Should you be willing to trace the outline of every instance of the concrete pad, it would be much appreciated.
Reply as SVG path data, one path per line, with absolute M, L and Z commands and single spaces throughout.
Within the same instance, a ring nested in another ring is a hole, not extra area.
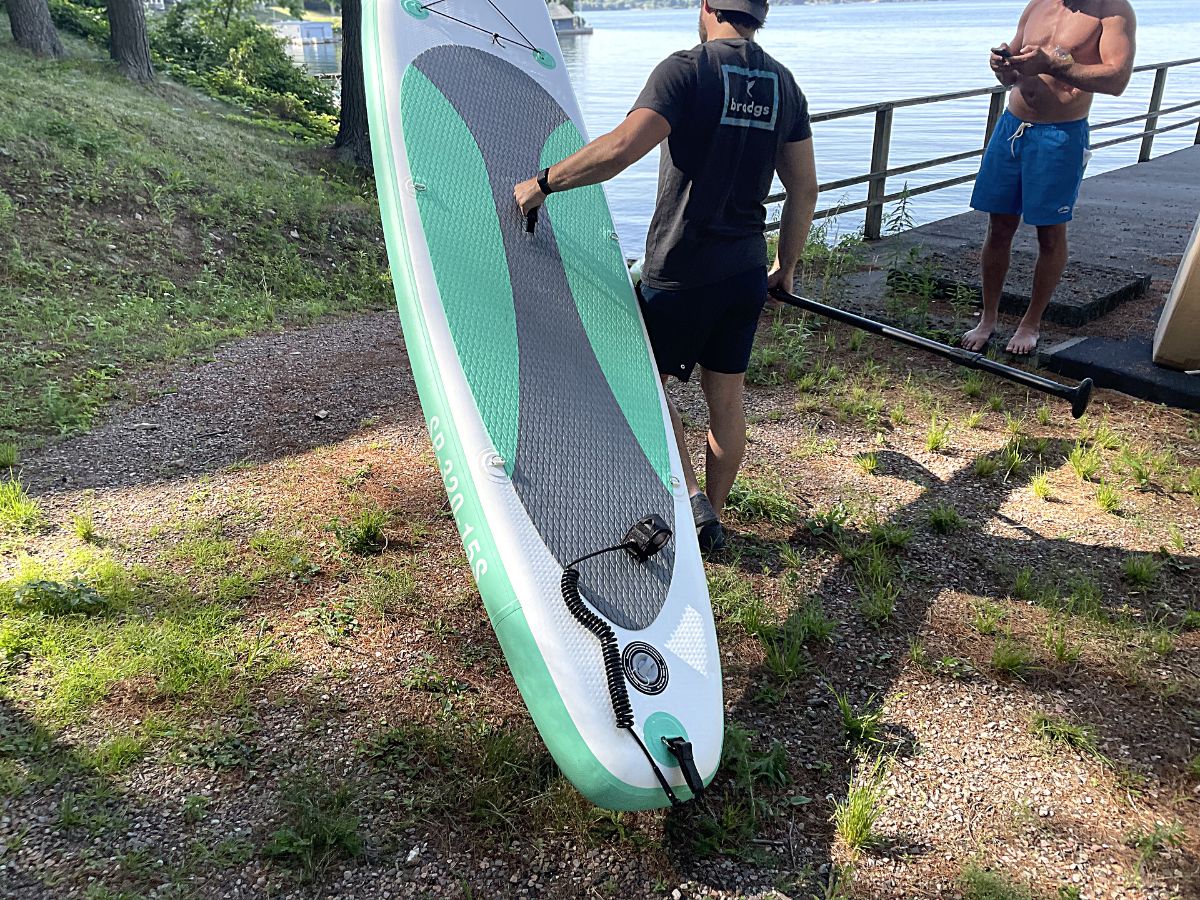
M 1200 375 L 1190 375 L 1155 365 L 1151 359 L 1152 343 L 1149 337 L 1133 336 L 1120 340 L 1096 337 L 1076 337 L 1043 351 L 1039 359 L 1040 366 L 1071 378 L 1080 379 L 1090 376 L 1098 387 L 1110 388 L 1132 396 L 1190 410 L 1200 410 Z
M 1078 326 L 1099 318 L 1121 303 L 1142 296 L 1150 287 L 1152 276 L 1076 261 L 1067 268 L 1043 317 L 1047 321 L 1068 326 Z M 924 254 L 919 261 L 920 270 L 908 272 L 907 277 L 920 282 L 927 272 L 936 288 L 934 299 L 952 299 L 968 290 L 978 305 L 982 296 L 977 249 L 964 248 Z M 1019 316 L 1023 315 L 1029 303 L 1036 255 L 1014 250 L 1005 289 L 1001 295 L 1000 312 Z M 906 272 L 894 268 L 889 274 L 889 285 L 898 289 L 903 288 Z

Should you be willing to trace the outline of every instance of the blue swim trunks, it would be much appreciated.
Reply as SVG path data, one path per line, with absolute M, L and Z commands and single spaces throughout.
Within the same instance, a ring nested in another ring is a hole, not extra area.
M 975 184 L 970 204 L 973 209 L 994 214 L 1023 215 L 1026 224 L 1037 226 L 1055 225 L 1070 221 L 1077 200 L 1089 147 L 1089 127 L 1086 119 L 1062 123 L 1025 123 L 1006 109 L 1000 119 L 987 146 Z

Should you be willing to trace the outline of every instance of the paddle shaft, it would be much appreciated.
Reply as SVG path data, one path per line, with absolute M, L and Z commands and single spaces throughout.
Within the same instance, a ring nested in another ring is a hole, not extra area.
M 1093 385 L 1092 379 L 1088 378 L 1075 387 L 1062 384 L 1029 372 L 994 361 L 981 353 L 947 345 L 870 319 L 793 294 L 781 288 L 773 288 L 770 294 L 780 301 L 815 314 L 894 340 L 943 357 L 963 366 L 983 371 L 1065 400 L 1071 404 L 1072 416 L 1077 419 L 1083 415 L 1090 401 Z

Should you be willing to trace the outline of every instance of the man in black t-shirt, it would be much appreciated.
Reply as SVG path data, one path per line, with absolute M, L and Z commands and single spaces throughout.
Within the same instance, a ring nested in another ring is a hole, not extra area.
M 657 66 L 627 117 L 617 128 L 513 189 L 523 214 L 538 208 L 548 193 L 606 181 L 662 143 L 656 207 L 649 230 L 640 291 L 643 315 L 663 382 L 672 375 L 686 382 L 697 364 L 709 414 L 705 469 L 707 495 L 700 490 L 685 443 L 680 415 L 668 399 L 702 549 L 720 549 L 725 540 L 719 517 L 741 463 L 745 448 L 744 381 L 756 325 L 770 286 L 790 286 L 810 229 L 818 193 L 807 103 L 789 71 L 763 51 L 752 38 L 768 14 L 766 0 L 704 0 L 700 12 L 700 45 L 673 54 Z M 786 192 L 776 260 L 768 273 L 764 202 L 777 170 Z

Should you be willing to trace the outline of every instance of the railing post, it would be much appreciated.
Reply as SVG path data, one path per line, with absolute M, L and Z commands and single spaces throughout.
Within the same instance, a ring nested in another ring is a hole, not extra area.
M 870 172 L 872 176 L 869 182 L 864 237 L 869 240 L 877 240 L 881 236 L 883 213 L 883 198 L 886 194 L 886 176 L 882 174 L 887 171 L 889 154 L 893 112 L 893 108 L 889 106 L 876 111 Z
M 1155 134 L 1150 133 L 1157 127 L 1158 119 L 1158 113 L 1161 108 L 1168 69 L 1164 67 L 1156 68 L 1155 78 L 1149 103 L 1145 133 L 1142 140 L 1138 161 L 1145 162 L 1151 158 L 1151 152 Z
M 1006 91 L 1003 90 L 994 92 L 990 96 L 989 109 L 984 141 L 984 148 L 989 143 L 999 119 L 1003 112 L 1007 95 Z

